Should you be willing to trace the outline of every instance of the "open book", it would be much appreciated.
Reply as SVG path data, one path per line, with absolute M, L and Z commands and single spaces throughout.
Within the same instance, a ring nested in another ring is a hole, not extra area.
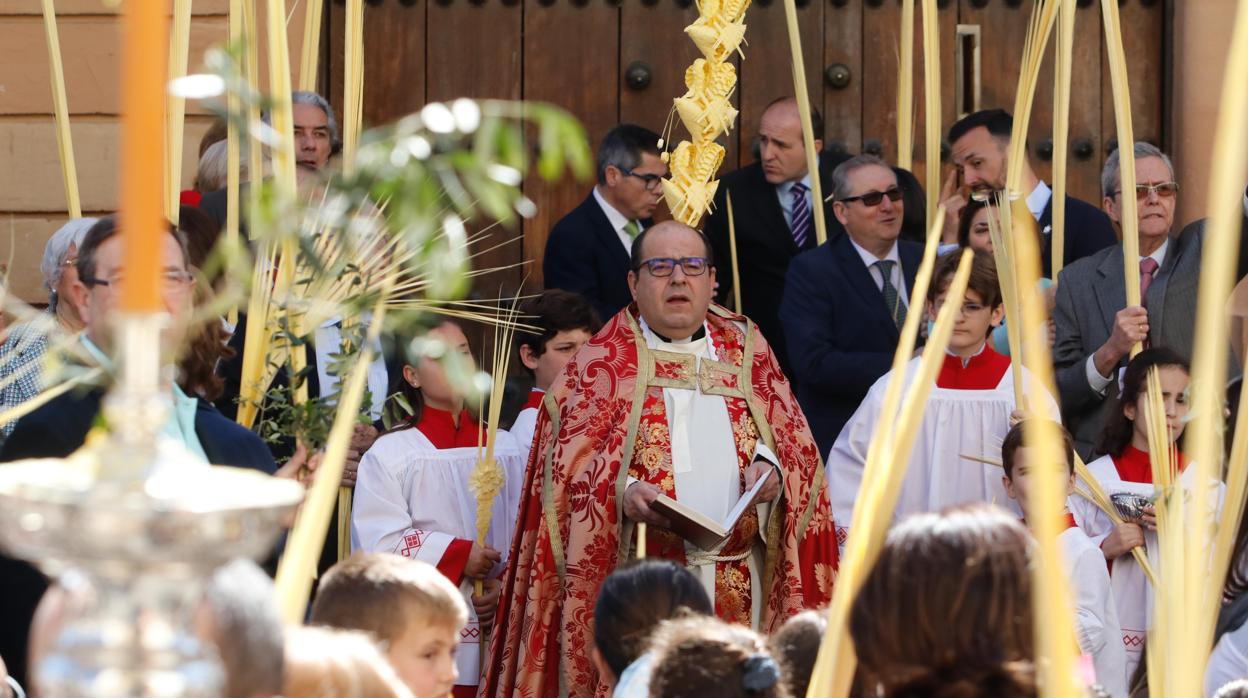
M 649 505 L 653 511 L 669 519 L 671 530 L 705 551 L 713 551 L 724 542 L 748 507 L 753 504 L 762 488 L 774 474 L 774 467 L 766 471 L 740 498 L 723 522 L 717 522 L 704 514 L 665 495 L 661 494 Z

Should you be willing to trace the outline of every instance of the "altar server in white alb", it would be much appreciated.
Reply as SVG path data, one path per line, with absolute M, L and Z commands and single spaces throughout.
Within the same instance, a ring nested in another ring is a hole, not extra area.
M 1100 550 L 1077 524 L 1068 507 L 1062 506 L 1063 528 L 1058 537 L 1075 613 L 1075 626 L 1080 651 L 1091 658 L 1095 673 L 1095 682 L 1112 698 L 1127 698 L 1126 650 L 1119 639 L 1120 624 L 1104 557 Z M 1034 455 L 1035 449 L 1024 445 L 1026 422 L 1014 426 L 1006 436 L 1002 445 L 1003 483 L 1010 497 L 1027 513 L 1029 528 L 1034 518 L 1030 513 L 1030 470 L 1037 464 Z M 1068 432 L 1059 425 L 1053 426 L 1061 435 L 1067 477 L 1065 495 L 1070 498 L 1074 491 L 1074 443 Z
M 1097 451 L 1107 454 L 1088 464 L 1088 470 L 1108 496 L 1131 493 L 1150 500 L 1156 495 L 1148 446 L 1147 405 L 1147 382 L 1150 369 L 1158 368 L 1173 465 L 1180 473 L 1179 480 L 1191 501 L 1195 472 L 1177 446 L 1185 426 L 1188 409 L 1189 369 L 1186 360 L 1170 349 L 1159 347 L 1144 350 L 1131 360 L 1123 374 L 1120 395 L 1121 404 L 1108 419 Z M 1151 506 L 1145 507 L 1139 517 L 1115 526 L 1107 515 L 1087 500 L 1074 497 L 1071 510 L 1080 526 L 1100 549 L 1108 563 L 1128 662 L 1126 671 L 1130 676 L 1139 662 L 1152 615 L 1153 589 L 1146 575 L 1131 553 L 1132 548 L 1143 546 L 1154 572 L 1161 571 L 1155 513 Z M 1221 482 L 1211 481 L 1207 501 L 1218 509 L 1205 513 L 1210 516 L 1220 509 L 1225 488 Z M 1088 485 L 1081 481 L 1077 487 L 1086 491 Z
M 515 524 L 528 447 L 519 445 L 506 431 L 498 431 L 494 453 L 506 480 L 492 504 L 493 515 L 485 546 L 475 543 L 478 502 L 468 483 L 480 458 L 481 426 L 468 410 L 438 361 L 424 357 L 403 367 L 401 385 L 394 385 L 391 394 L 400 393 L 412 409 L 395 428 L 380 437 L 361 459 L 356 485 L 351 528 L 353 550 L 394 553 L 433 564 L 460 588 L 469 602 L 469 622 L 462 631 L 456 661 L 459 672 L 455 695 L 474 695 L 479 676 L 482 627 L 490 625 L 498 607 L 501 574 Z M 462 328 L 449 321 L 429 331 L 424 339 L 441 342 L 447 352 L 457 352 L 471 362 L 470 346 Z M 482 595 L 472 593 L 476 581 L 484 582 Z
M 958 302 L 961 306 L 943 364 L 929 398 L 898 499 L 894 521 L 917 512 L 930 512 L 969 502 L 987 502 L 1005 506 L 1008 500 L 997 467 L 964 456 L 998 461 L 1001 444 L 1010 427 L 1015 401 L 1010 358 L 994 352 L 986 340 L 1005 315 L 993 257 L 977 250 L 974 255 L 968 288 L 962 299 L 946 299 L 961 255 L 947 254 L 936 263 L 928 294 L 928 312 L 933 318 L 945 302 Z M 868 447 L 878 423 L 895 417 L 882 415 L 884 397 L 892 371 L 879 378 L 839 435 L 827 459 L 828 485 L 839 545 L 844 546 L 864 474 Z M 1029 409 L 1039 416 L 1060 419 L 1056 402 L 1046 391 L 1028 394 Z M 920 359 L 915 358 L 905 366 L 908 393 Z
M 517 328 L 516 334 L 521 361 L 534 380 L 534 385 L 526 402 L 514 421 L 509 431 L 521 446 L 532 447 L 538 413 L 547 390 L 563 372 L 569 360 L 601 327 L 601 322 L 589 301 L 576 293 L 559 289 L 548 289 L 526 301 L 520 308 L 519 323 L 536 329 Z

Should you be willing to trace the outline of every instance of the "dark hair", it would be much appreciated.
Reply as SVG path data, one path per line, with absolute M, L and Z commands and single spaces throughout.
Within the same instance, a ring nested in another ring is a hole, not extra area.
M 964 117 L 953 124 L 948 133 L 948 141 L 952 145 L 973 130 L 980 127 L 986 128 L 991 135 L 999 139 L 1004 139 L 1008 141 L 1012 134 L 1013 122 L 1012 114 L 1000 108 L 978 111 Z
M 202 159 L 204 154 L 210 146 L 218 142 L 227 140 L 228 134 L 228 123 L 223 117 L 217 117 L 212 122 L 208 129 L 201 138 L 198 149 L 198 159 Z
M 517 328 L 516 335 L 520 345 L 528 347 L 534 356 L 539 357 L 545 353 L 547 343 L 562 331 L 582 329 L 593 335 L 601 328 L 602 324 L 593 306 L 580 294 L 560 289 L 548 289 L 528 299 L 520 306 L 521 322 L 539 327 L 540 333 Z
M 823 118 L 818 109 L 812 104 L 810 107 L 811 124 L 813 140 L 823 140 L 825 131 L 825 126 Z M 797 101 L 795 97 L 791 96 L 783 96 L 775 99 L 766 105 L 762 113 L 764 114 L 775 106 L 787 102 L 791 102 L 797 108 Z
M 390 371 L 385 401 L 383 407 L 383 423 L 390 425 L 390 431 L 399 431 L 414 427 L 420 420 L 423 414 L 424 403 L 423 394 L 420 388 L 411 385 L 404 376 L 403 366 L 414 366 L 421 358 L 412 359 L 407 353 L 413 339 L 396 338 L 396 346 L 400 347 L 403 359 L 399 364 L 399 369 Z M 448 316 L 441 316 L 436 325 L 427 328 L 426 332 L 448 325 L 456 326 L 467 334 L 466 329 L 460 321 Z M 406 407 L 411 407 L 410 414 Z M 406 406 L 401 403 L 406 402 Z
M 988 307 L 995 308 L 1002 303 L 1002 296 L 993 256 L 981 250 L 972 250 L 971 270 L 967 290 L 976 292 Z M 946 292 L 951 284 L 961 260 L 961 251 L 941 256 L 936 263 L 927 294 L 929 302 L 933 302 L 942 293 Z
M 994 200 L 982 201 L 974 198 L 970 198 L 959 214 L 959 224 L 957 234 L 957 242 L 960 247 L 970 247 L 970 234 L 972 229 L 973 221 L 978 212 L 996 204 Z
M 885 545 L 852 605 L 849 626 L 865 686 L 881 688 L 879 695 L 888 697 L 911 696 L 1035 696 L 1035 688 L 1030 666 L 1035 657 L 1030 564 L 1031 536 L 1017 517 L 992 505 L 974 504 L 934 513 L 917 514 L 902 521 L 888 535 Z
M 662 140 L 660 135 L 641 126 L 630 124 L 621 124 L 610 130 L 603 139 L 597 154 L 597 179 L 599 184 L 605 184 L 607 166 L 631 170 L 639 166 L 642 154 L 647 153 L 658 156 L 662 153 L 658 143 Z
M 96 256 L 98 248 L 105 242 L 115 236 L 118 232 L 116 216 L 111 215 L 102 218 L 88 230 L 78 250 L 76 268 L 79 278 L 84 284 L 90 286 L 92 280 L 96 279 Z M 172 226 L 168 225 L 167 230 L 174 238 L 182 252 L 184 264 L 189 264 L 189 255 L 186 240 L 183 234 Z
M 179 209 L 179 217 L 178 228 L 184 235 L 187 242 L 188 264 L 198 269 L 202 269 L 216 244 L 220 236 L 222 226 L 212 217 L 200 209 L 194 206 L 182 205 Z
M 1025 446 L 1025 426 L 1030 420 L 1025 420 L 1011 427 L 1004 438 L 1001 449 L 1001 458 L 1005 476 L 1012 479 L 1015 465 L 1015 457 L 1018 449 Z M 1049 421 L 1061 435 L 1068 472 L 1074 472 L 1074 447 L 1073 440 L 1068 431 L 1059 424 L 1050 420 L 1043 421 Z
M 920 183 L 912 172 L 906 169 L 898 167 L 892 167 L 897 179 L 898 185 L 903 193 L 903 219 L 900 233 L 902 238 L 921 243 L 925 242 L 927 234 L 926 207 L 926 195 Z
M 657 631 L 651 646 L 654 660 L 650 683 L 650 697 L 655 698 L 702 698 L 711 695 L 721 698 L 790 698 L 782 679 L 779 665 L 768 651 L 764 639 L 751 629 L 738 625 L 731 625 L 712 616 L 704 616 L 665 621 Z
M 657 224 L 646 228 L 639 233 L 633 240 L 630 252 L 632 269 L 635 272 L 639 271 L 644 260 L 641 254 L 643 246 L 644 240 L 652 230 L 662 224 Z M 707 236 L 701 231 L 685 226 L 684 227 L 697 235 L 703 244 L 705 251 L 705 255 L 709 262 L 710 266 L 714 267 L 714 252 L 712 244 Z
M 1101 433 L 1097 451 L 1116 457 L 1120 456 L 1131 443 L 1134 432 L 1134 423 L 1124 415 L 1123 406 L 1136 404 L 1140 395 L 1147 393 L 1147 380 L 1150 368 L 1177 367 L 1190 375 L 1190 367 L 1188 361 L 1175 351 L 1165 347 L 1154 347 L 1143 351 L 1130 360 L 1123 374 L 1121 391 Z M 1143 414 L 1136 417 L 1143 418 Z
M 704 587 L 692 573 L 671 561 L 651 558 L 618 568 L 605 579 L 600 589 L 594 610 L 594 642 L 600 654 L 617 677 L 646 650 L 651 634 L 661 621 L 686 613 L 712 616 L 715 610 Z
M 770 638 L 769 643 L 772 653 L 780 663 L 784 682 L 791 696 L 798 698 L 805 697 L 822 640 L 827 628 L 827 621 L 824 611 L 806 610 L 788 619 Z

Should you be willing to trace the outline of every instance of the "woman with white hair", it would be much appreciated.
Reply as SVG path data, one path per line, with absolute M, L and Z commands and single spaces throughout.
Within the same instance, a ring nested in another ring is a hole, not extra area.
M 0 347 L 0 411 L 6 411 L 36 396 L 43 389 L 42 372 L 42 359 L 48 348 L 52 333 L 71 334 L 79 332 L 85 326 L 78 308 L 68 291 L 78 279 L 76 270 L 77 250 L 89 229 L 98 221 L 94 218 L 71 219 L 53 234 L 46 244 L 41 265 L 43 284 L 49 295 L 47 311 L 13 327 Z M 0 438 L 9 436 L 16 422 L 8 422 L 0 425 Z

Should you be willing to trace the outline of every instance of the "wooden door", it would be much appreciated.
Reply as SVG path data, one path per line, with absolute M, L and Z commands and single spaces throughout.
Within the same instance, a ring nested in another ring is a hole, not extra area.
M 669 116 L 672 99 L 684 93 L 684 71 L 697 54 L 682 30 L 697 14 L 693 0 L 368 0 L 365 10 L 365 119 L 370 125 L 387 122 L 420 108 L 427 101 L 467 96 L 538 100 L 562 105 L 583 121 L 592 148 L 616 123 L 631 121 L 661 132 Z M 797 0 L 809 94 L 825 115 L 825 147 L 850 152 L 872 152 L 896 161 L 896 104 L 900 0 Z M 942 58 L 942 134 L 970 104 L 956 104 L 955 56 L 972 48 L 959 31 L 978 33 L 981 62 L 978 106 L 1012 108 L 1025 28 L 1034 0 L 938 0 Z M 1109 148 L 1116 145 L 1111 88 L 1105 61 L 1099 1 L 1079 0 L 1071 115 L 1069 184 L 1072 195 L 1100 205 L 1099 172 Z M 739 82 L 733 100 L 740 112 L 736 128 L 723 141 L 728 151 L 720 174 L 753 161 L 751 148 L 762 110 L 772 99 L 793 93 L 788 41 L 781 0 L 755 0 L 747 12 L 744 60 L 737 59 Z M 1165 3 L 1157 0 L 1119 0 L 1131 77 L 1136 138 L 1165 146 Z M 538 205 L 538 214 L 516 232 L 522 239 L 486 254 L 480 262 L 493 266 L 527 263 L 478 282 L 481 295 L 513 292 L 527 278 L 527 289 L 541 288 L 541 257 L 550 226 L 587 196 L 592 182 L 546 183 L 531 177 L 524 190 Z M 1029 153 L 1040 177 L 1048 177 L 1052 153 L 1052 48 L 1040 79 L 1029 135 Z M 332 0 L 324 43 L 328 67 L 324 81 L 333 104 L 341 106 L 343 2 Z M 921 179 L 924 148 L 921 11 L 916 11 L 914 168 Z M 670 138 L 675 142 L 686 135 L 678 124 Z

